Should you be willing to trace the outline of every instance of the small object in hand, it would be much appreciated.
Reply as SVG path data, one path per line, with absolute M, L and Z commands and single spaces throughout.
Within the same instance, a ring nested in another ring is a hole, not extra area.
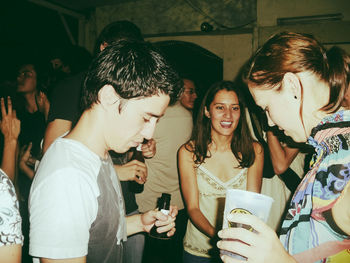
M 171 195 L 166 193 L 162 193 L 162 195 L 158 200 L 158 208 L 163 214 L 168 215 L 170 210 L 170 205 Z M 152 237 L 159 239 L 163 239 L 166 240 L 171 238 L 169 237 L 168 237 L 166 232 L 162 233 L 158 233 L 157 231 L 157 227 L 154 225 L 151 230 L 149 234 Z

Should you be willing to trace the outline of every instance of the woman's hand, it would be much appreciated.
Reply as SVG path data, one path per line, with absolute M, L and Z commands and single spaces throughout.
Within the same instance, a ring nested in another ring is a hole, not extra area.
M 170 208 L 169 215 L 166 215 L 161 212 L 157 210 L 151 210 L 141 215 L 141 219 L 142 223 L 144 226 L 144 231 L 149 232 L 150 232 L 151 228 L 155 225 L 157 226 L 157 231 L 160 233 L 167 232 L 167 237 L 173 236 L 176 230 L 175 227 L 175 220 L 178 213 L 178 208 L 175 206 L 170 206 Z
M 249 225 L 255 230 L 254 232 L 243 228 L 229 228 L 219 231 L 218 236 L 223 239 L 217 243 L 218 249 L 226 250 L 238 254 L 247 258 L 247 262 L 262 263 L 266 262 L 273 263 L 296 263 L 293 257 L 289 255 L 282 245 L 275 232 L 256 216 L 247 214 L 234 214 L 236 215 L 230 215 L 229 221 Z M 224 263 L 242 262 L 242 261 L 223 254 L 222 259 Z
M 21 148 L 19 158 L 19 169 L 24 173 L 31 179 L 35 178 L 34 177 L 34 169 L 36 160 L 31 154 L 32 143 L 29 143 L 29 145 L 26 145 Z
M 18 138 L 20 131 L 20 122 L 16 116 L 16 111 L 12 109 L 12 102 L 10 96 L 7 99 L 7 109 L 6 111 L 4 98 L 1 98 L 1 114 L 2 118 L 0 122 L 0 129 L 4 136 L 3 154 L 1 162 L 1 168 L 9 177 L 13 182 L 15 181 L 16 167 L 17 150 L 18 142 Z
M 20 131 L 20 122 L 17 118 L 16 116 L 16 112 L 12 107 L 12 102 L 10 97 L 8 97 L 7 100 L 7 112 L 5 106 L 4 98 L 1 98 L 1 110 L 2 120 L 0 121 L 0 125 L 1 131 L 4 135 L 4 139 L 8 141 L 17 141 Z

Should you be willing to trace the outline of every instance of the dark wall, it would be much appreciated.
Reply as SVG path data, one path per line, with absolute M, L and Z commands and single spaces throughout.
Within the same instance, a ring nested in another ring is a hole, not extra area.
M 52 47 L 66 45 L 68 45 L 70 42 L 60 18 L 58 14 L 54 11 L 23 0 L 11 0 L 1 4 L 0 12 L 0 81 L 6 79 L 13 78 L 13 73 L 17 65 L 24 61 L 34 58 L 40 60 L 45 60 Z M 78 22 L 71 18 L 66 17 L 68 23 L 72 31 L 73 36 L 77 37 Z

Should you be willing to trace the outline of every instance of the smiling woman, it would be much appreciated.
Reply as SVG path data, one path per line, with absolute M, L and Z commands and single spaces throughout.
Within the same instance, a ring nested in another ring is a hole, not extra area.
M 190 141 L 183 145 L 179 151 L 179 167 L 182 190 L 188 213 L 190 218 L 184 240 L 184 263 L 191 262 L 198 260 L 202 262 L 216 262 L 219 253 L 212 245 L 217 238 L 217 232 L 221 227 L 223 211 L 223 204 L 227 189 L 234 188 L 257 192 L 261 190 L 263 159 L 263 150 L 259 143 L 253 141 L 246 122 L 244 101 L 238 86 L 229 81 L 223 81 L 215 84 L 208 90 L 202 102 Z

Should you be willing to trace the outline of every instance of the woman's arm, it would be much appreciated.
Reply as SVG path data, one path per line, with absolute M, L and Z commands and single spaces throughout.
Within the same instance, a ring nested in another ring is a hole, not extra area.
M 200 210 L 199 205 L 199 201 L 198 196 L 199 194 L 195 171 L 193 158 L 193 154 L 186 149 L 184 144 L 179 151 L 179 156 L 178 160 L 179 164 L 180 180 L 181 189 L 182 191 L 189 216 L 192 222 L 198 229 L 209 237 L 214 237 L 216 233 L 215 229 L 210 223 Z
M 272 163 L 274 170 L 274 172 L 278 175 L 279 175 L 286 171 L 296 156 L 299 152 L 299 148 L 291 148 L 287 146 L 282 146 L 278 138 L 274 135 L 272 131 L 270 131 L 270 130 L 266 132 L 268 145 Z
M 46 152 L 49 147 L 54 141 L 56 139 L 60 136 L 61 136 L 66 132 L 71 130 L 72 126 L 72 122 L 68 120 L 58 119 L 56 119 L 48 123 L 46 128 L 43 143 L 43 154 Z
M 0 247 L 0 254 L 1 262 L 12 263 L 19 263 L 21 262 L 21 258 L 22 246 L 19 244 L 14 244 L 12 245 L 7 245 Z
M 247 190 L 250 191 L 260 193 L 261 189 L 262 181 L 263 168 L 264 160 L 264 152 L 262 147 L 259 142 L 254 142 L 253 144 L 255 155 L 255 159 L 253 165 L 248 168 L 247 181 Z
M 0 121 L 0 125 L 1 131 L 4 136 L 4 141 L 3 158 L 1 163 L 1 167 L 3 171 L 7 174 L 9 178 L 13 181 L 15 176 L 16 158 L 17 153 L 16 152 L 18 141 L 18 136 L 20 132 L 20 122 L 16 116 L 16 111 L 12 109 L 12 102 L 9 96 L 7 99 L 7 109 L 6 111 L 4 98 L 1 98 L 1 110 L 2 120 Z

